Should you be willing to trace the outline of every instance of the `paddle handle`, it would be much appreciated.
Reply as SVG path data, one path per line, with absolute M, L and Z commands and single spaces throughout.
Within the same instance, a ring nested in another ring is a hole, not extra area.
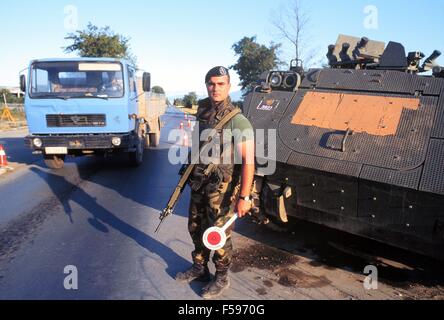
M 236 213 L 225 225 L 225 226 L 220 229 L 224 232 L 238 219 L 238 214 Z

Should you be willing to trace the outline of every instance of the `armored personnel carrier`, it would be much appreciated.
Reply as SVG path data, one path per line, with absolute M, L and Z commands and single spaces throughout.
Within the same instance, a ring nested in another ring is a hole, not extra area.
M 406 53 L 402 44 L 394 42 L 384 43 L 340 35 L 337 43 L 328 47 L 329 67 L 309 70 L 306 74 L 298 61 L 292 61 L 290 71 L 272 71 L 263 75 L 257 86 L 244 100 L 244 111 L 256 129 L 277 130 L 275 174 L 258 177 L 262 211 L 282 222 L 287 222 L 290 216 L 317 223 L 444 260 L 444 69 L 435 64 L 440 52 L 436 51 L 428 58 L 421 52 Z M 266 154 L 258 162 L 273 161 L 273 155 L 267 155 L 269 140 L 265 145 Z

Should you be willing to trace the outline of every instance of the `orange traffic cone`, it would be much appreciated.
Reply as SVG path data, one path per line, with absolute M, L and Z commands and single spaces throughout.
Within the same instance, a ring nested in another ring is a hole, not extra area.
M 183 146 L 188 147 L 189 147 L 189 142 L 188 133 L 186 132 L 184 132 L 183 137 Z
M 4 149 L 3 145 L 0 145 L 0 167 L 7 167 L 8 165 L 6 153 Z
M 183 130 L 184 128 L 184 124 L 182 121 L 180 124 L 180 130 Z
M 191 120 L 188 120 L 188 128 L 191 128 Z

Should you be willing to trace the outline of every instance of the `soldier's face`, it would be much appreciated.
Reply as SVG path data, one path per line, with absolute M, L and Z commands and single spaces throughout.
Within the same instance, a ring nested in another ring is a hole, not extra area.
M 231 87 L 231 85 L 228 76 L 224 76 L 220 77 L 214 77 L 210 78 L 210 80 L 207 84 L 207 89 L 209 98 L 214 102 L 221 102 L 227 99 L 228 98 Z

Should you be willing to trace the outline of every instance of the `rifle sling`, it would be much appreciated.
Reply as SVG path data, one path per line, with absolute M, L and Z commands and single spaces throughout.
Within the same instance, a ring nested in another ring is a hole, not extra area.
M 176 190 L 168 203 L 167 208 L 173 208 L 177 202 L 181 192 L 184 188 L 196 165 L 198 161 L 193 161 L 187 168 L 185 172 L 181 178 L 176 189 Z M 241 113 L 241 109 L 237 108 L 232 111 L 227 115 L 214 127 L 214 131 L 217 131 L 221 129 L 233 119 L 237 115 Z M 207 144 L 215 137 L 216 132 L 213 132 L 206 143 Z M 198 160 L 197 158 L 192 160 Z M 200 153 L 197 155 L 200 156 Z

